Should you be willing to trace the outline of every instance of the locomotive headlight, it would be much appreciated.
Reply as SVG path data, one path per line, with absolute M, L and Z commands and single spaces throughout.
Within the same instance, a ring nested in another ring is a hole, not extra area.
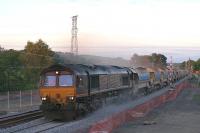
M 45 101 L 47 98 L 46 97 L 42 97 L 42 101 Z
M 69 96 L 69 98 L 68 96 L 69 100 L 73 101 L 74 100 L 74 96 Z
M 56 75 L 60 74 L 58 73 L 60 72 L 56 71 Z

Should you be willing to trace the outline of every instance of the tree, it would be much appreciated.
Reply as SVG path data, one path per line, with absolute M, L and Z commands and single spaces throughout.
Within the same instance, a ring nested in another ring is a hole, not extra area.
M 0 52 L 0 65 L 1 63 L 0 70 L 0 91 L 8 90 L 16 88 L 18 88 L 17 84 L 16 83 L 16 82 L 20 83 L 19 82 L 23 81 L 24 77 L 24 74 L 21 67 L 22 65 L 22 63 L 20 57 L 21 54 L 20 51 L 18 51 L 10 49 L 11 50 L 4 50 Z
M 179 68 L 182 69 L 186 69 L 186 61 L 184 61 L 181 63 L 180 64 Z
M 23 53 L 21 58 L 25 69 L 24 70 L 26 79 L 30 81 L 28 85 L 28 87 L 32 88 L 36 88 L 39 80 L 39 75 L 42 69 L 49 66 L 50 65 L 54 63 L 54 53 L 45 42 L 40 39 L 38 41 L 34 42 L 28 41 L 26 47 L 25 45 L 25 49 L 22 51 L 21 52 Z
M 131 57 L 131 61 L 132 65 L 137 66 L 152 67 L 159 67 L 163 68 L 167 66 L 167 57 L 165 57 L 165 56 L 161 54 L 154 53 L 150 55 L 144 55 L 138 56 L 140 55 L 135 54 Z
M 0 91 L 14 90 L 21 89 L 19 90 L 28 89 L 36 89 L 39 79 L 39 75 L 41 71 L 43 68 L 48 66 L 55 62 L 55 58 L 54 53 L 49 47 L 46 43 L 39 39 L 38 41 L 34 42 L 32 42 L 28 41 L 26 46 L 25 46 L 24 50 L 18 51 L 10 49 L 11 50 L 4 50 L 4 49 L 0 47 L 0 76 L 1 74 L 0 81 Z
M 180 64 L 179 68 L 184 69 L 189 69 L 191 68 L 188 68 L 192 66 L 194 70 L 195 68 L 197 71 L 199 63 L 197 62 L 199 62 L 197 59 L 196 63 L 194 60 L 186 60 L 188 61 L 184 61 L 181 63 Z M 200 59 L 199 58 L 199 60 L 200 60 Z
M 153 53 L 151 56 L 150 61 L 151 59 L 151 61 L 154 65 L 154 67 L 166 67 L 167 65 L 167 57 L 163 56 L 165 55 Z
M 40 38 L 38 41 L 34 43 L 29 41 L 28 41 L 26 46 L 25 47 L 24 51 L 25 53 L 24 64 L 28 66 L 43 67 L 47 66 L 53 63 L 54 61 L 53 59 L 54 53 L 45 42 L 43 42 Z
M 198 71 L 200 70 L 200 59 L 196 60 L 198 61 L 192 63 L 193 69 L 193 70 Z

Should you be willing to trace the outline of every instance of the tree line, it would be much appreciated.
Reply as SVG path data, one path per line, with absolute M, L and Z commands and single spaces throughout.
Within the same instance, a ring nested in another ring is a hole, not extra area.
M 140 55 L 134 54 L 131 58 L 131 62 L 132 66 L 137 67 L 143 66 L 146 67 L 161 68 L 165 68 L 167 65 L 167 57 L 165 55 L 154 53 L 150 54 L 152 55 Z
M 37 88 L 38 84 L 40 71 L 45 67 L 46 67 L 56 62 L 57 61 L 53 58 L 55 57 L 55 52 L 52 51 L 47 44 L 40 39 L 38 41 L 34 42 L 28 41 L 26 47 L 25 45 L 24 49 L 19 51 L 11 49 L 10 50 L 6 50 L 0 47 L 0 91 L 15 90 L 20 90 L 33 89 Z
M 45 68 L 51 65 L 56 63 L 63 64 L 70 63 L 91 64 L 95 64 L 98 62 L 105 65 L 120 65 L 128 66 L 128 64 L 131 66 L 144 66 L 165 68 L 167 65 L 167 58 L 163 55 L 154 53 L 150 55 L 140 55 L 134 54 L 130 61 L 119 58 L 106 58 L 95 56 L 81 55 L 83 56 L 74 56 L 69 53 L 55 52 L 51 50 L 51 49 L 43 40 L 39 39 L 38 41 L 34 42 L 28 41 L 26 45 L 23 50 L 17 50 L 9 49 L 11 50 L 6 50 L 0 46 L 0 91 L 14 90 L 18 90 L 37 89 L 39 81 L 40 76 L 40 72 Z
M 182 62 L 180 66 L 181 68 L 188 69 L 195 71 L 200 71 L 200 57 L 198 60 L 194 61 L 195 60 L 190 60 L 190 59 L 187 61 Z

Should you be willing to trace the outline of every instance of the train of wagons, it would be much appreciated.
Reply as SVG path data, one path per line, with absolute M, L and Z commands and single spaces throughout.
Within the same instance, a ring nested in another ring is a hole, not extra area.
M 96 109 L 102 106 L 105 100 L 110 97 L 118 96 L 125 93 L 132 95 L 142 93 L 147 94 L 155 90 L 163 87 L 168 85 L 172 82 L 175 82 L 183 78 L 188 74 L 188 70 L 172 70 L 152 69 L 140 67 L 133 69 L 133 68 L 114 66 L 93 65 L 73 64 L 67 64 L 65 65 L 53 65 L 45 69 L 41 72 L 40 79 L 40 87 L 39 87 L 42 103 L 40 107 L 43 111 L 46 117 L 52 119 L 63 119 L 67 120 L 74 119 L 78 116 Z

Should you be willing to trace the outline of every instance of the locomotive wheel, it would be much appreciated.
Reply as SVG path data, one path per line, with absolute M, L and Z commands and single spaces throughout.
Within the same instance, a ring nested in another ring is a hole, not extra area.
M 101 107 L 102 107 L 103 104 L 102 99 L 101 97 L 97 97 L 93 99 L 91 103 L 92 111 L 96 110 Z
M 151 91 L 150 87 L 145 87 L 144 89 L 144 93 L 143 91 L 144 95 L 147 95 L 151 93 Z

